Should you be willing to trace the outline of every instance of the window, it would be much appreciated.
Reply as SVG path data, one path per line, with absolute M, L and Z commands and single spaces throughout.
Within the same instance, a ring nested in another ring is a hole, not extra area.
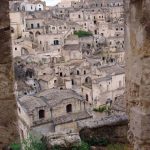
M 97 35 L 97 30 L 95 30 L 95 34 Z
M 54 83 L 58 82 L 56 81 L 58 80 L 54 80 Z
M 116 28 L 116 31 L 118 31 L 118 28 Z
M 59 45 L 59 41 L 58 40 L 54 40 L 54 45 Z
M 40 26 L 40 24 L 38 22 L 37 25 L 38 29 Z
M 43 110 L 39 110 L 39 119 L 41 119 L 45 117 L 45 111 Z
M 60 77 L 64 76 L 63 75 L 61 71 L 60 73 Z
M 34 25 L 32 23 L 31 26 L 32 30 L 34 27 Z
M 17 48 L 14 49 L 17 50 Z
M 74 85 L 74 80 L 72 78 L 72 85 Z
M 84 69 L 84 74 L 85 76 L 86 72 Z
M 78 14 L 78 18 L 81 18 L 80 14 L 79 16 Z
M 86 96 L 86 101 L 89 101 L 89 98 L 87 93 Z
M 77 75 L 81 74 L 80 73 L 78 69 L 77 71 Z
M 72 112 L 72 104 L 68 104 L 66 107 L 66 112 L 68 113 Z
M 31 7 L 31 11 L 33 9 L 32 5 Z

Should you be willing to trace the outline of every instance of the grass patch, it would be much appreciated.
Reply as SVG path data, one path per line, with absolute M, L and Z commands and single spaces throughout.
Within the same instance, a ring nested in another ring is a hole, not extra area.
M 68 148 L 63 148 L 57 145 L 54 146 L 50 149 L 55 150 L 90 150 L 90 145 L 87 143 L 83 141 L 79 144 L 73 145 L 72 147 Z
M 81 30 L 77 31 L 76 31 L 73 33 L 79 37 L 85 37 L 92 36 L 92 33 L 90 32 L 85 31 Z
M 101 112 L 101 113 L 106 111 L 107 109 L 106 105 L 102 105 L 104 106 L 99 106 L 98 108 L 94 108 L 93 111 L 97 112 Z

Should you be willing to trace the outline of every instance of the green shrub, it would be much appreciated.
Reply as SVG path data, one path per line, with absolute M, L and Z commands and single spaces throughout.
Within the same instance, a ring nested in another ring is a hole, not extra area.
M 27 138 L 27 139 L 22 142 L 22 147 L 23 145 L 24 150 L 46 150 L 47 149 L 46 144 L 42 142 L 42 141 L 31 135 Z
M 92 36 L 92 33 L 90 32 L 79 30 L 80 31 L 76 31 L 73 33 L 79 37 L 81 37 Z
M 93 111 L 98 112 L 102 112 L 100 113 L 105 112 L 107 111 L 107 106 L 105 105 L 101 106 L 97 107 L 99 108 L 94 108 Z
M 13 150 L 21 150 L 21 144 L 13 143 L 15 144 L 11 144 L 10 146 L 12 149 Z
M 90 150 L 90 145 L 87 143 L 83 141 L 82 141 L 80 145 L 74 145 L 71 150 Z
M 106 111 L 106 106 L 100 106 L 99 108 L 99 112 L 103 112 Z

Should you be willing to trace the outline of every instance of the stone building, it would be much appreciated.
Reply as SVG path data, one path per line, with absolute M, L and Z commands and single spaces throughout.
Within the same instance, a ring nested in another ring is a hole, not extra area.
M 87 0 L 84 6 L 82 1 L 67 3 L 65 7 L 61 4 L 46 10 L 44 5 L 40 11 L 36 9 L 24 11 L 14 9 L 13 4 L 11 2 L 12 11 L 11 27 L 15 29 L 12 35 L 15 35 L 12 41 L 13 47 L 13 53 L 14 61 L 17 65 L 17 70 L 21 71 L 22 78 L 16 81 L 16 90 L 19 108 L 23 114 L 18 114 L 22 118 L 19 122 L 21 138 L 22 137 L 26 138 L 28 132 L 32 129 L 37 132 L 42 133 L 58 131 L 73 127 L 75 132 L 77 131 L 76 121 L 82 119 L 83 121 L 90 117 L 87 112 L 82 110 L 79 104 L 76 105 L 76 112 L 70 115 L 62 111 L 60 116 L 57 116 L 57 112 L 53 112 L 53 118 L 51 118 L 51 111 L 52 105 L 47 105 L 49 100 L 44 99 L 45 95 L 39 96 L 40 93 L 45 93 L 47 90 L 47 94 L 54 95 L 56 91 L 60 95 L 67 91 L 65 94 L 70 97 L 70 101 L 75 94 L 81 97 L 81 105 L 85 103 L 88 109 L 94 114 L 93 109 L 106 104 L 109 98 L 113 102 L 124 94 L 125 85 L 124 84 L 124 52 L 124 21 L 121 1 L 119 0 L 117 4 L 107 5 L 107 1 L 96 1 Z M 30 116 L 32 112 L 31 110 L 28 114 L 28 108 L 35 103 L 43 109 L 46 108 L 44 118 L 40 119 L 38 117 L 38 111 Z M 32 4 L 36 5 L 39 1 L 35 4 L 31 1 L 20 3 L 31 7 Z M 109 7 L 117 8 L 117 14 L 111 14 L 111 8 Z M 56 103 L 60 110 L 65 110 L 61 103 L 64 99 L 60 103 Z M 19 17 L 15 21 L 17 26 L 13 26 L 13 19 L 15 15 Z M 71 116 L 75 119 L 71 120 L 70 116 Z M 24 123 L 21 121 L 25 118 Z M 19 109 L 17 113 L 21 113 Z
M 23 139 L 27 137 L 29 133 L 33 131 L 38 133 L 45 134 L 45 135 L 49 132 L 59 132 L 63 130 L 64 131 L 70 131 L 74 132 L 78 130 L 77 129 L 76 121 L 86 119 L 88 119 L 92 117 L 88 112 L 89 107 L 82 97 L 75 92 L 71 90 L 60 90 L 53 89 L 49 90 L 46 90 L 35 95 L 31 96 L 26 96 L 22 97 L 17 100 L 18 109 L 19 121 L 19 128 L 22 140 Z

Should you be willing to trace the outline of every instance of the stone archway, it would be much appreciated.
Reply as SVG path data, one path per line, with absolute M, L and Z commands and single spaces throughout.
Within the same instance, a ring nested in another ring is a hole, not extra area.
M 38 31 L 35 33 L 35 37 L 39 36 L 40 35 L 42 34 Z

